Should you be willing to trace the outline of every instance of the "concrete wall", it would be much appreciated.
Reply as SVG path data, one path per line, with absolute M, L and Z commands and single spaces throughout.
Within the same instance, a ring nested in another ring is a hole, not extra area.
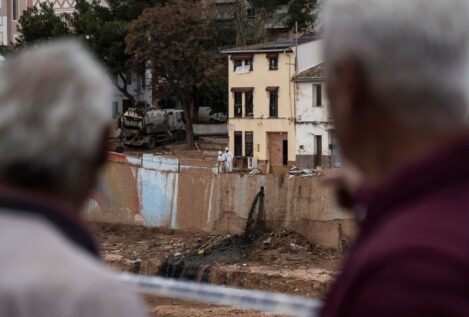
M 228 133 L 228 129 L 227 124 L 193 124 L 194 134 L 194 135 L 201 136 L 226 136 Z
M 254 176 L 235 174 L 217 174 L 215 166 L 180 160 L 174 158 L 148 155 L 144 157 L 129 157 L 113 153 L 110 157 L 110 162 L 102 174 L 100 183 L 84 211 L 88 220 L 135 224 L 176 229 L 197 229 L 210 232 L 239 234 L 244 229 L 250 206 L 260 186 L 265 186 L 265 201 L 266 221 L 269 228 L 278 229 L 282 227 L 295 230 L 313 242 L 326 247 L 339 248 L 344 238 L 353 234 L 354 229 L 350 215 L 339 210 L 332 202 L 331 193 L 321 187 L 317 177 L 291 178 L 285 175 L 262 175 Z
M 296 150 L 297 155 L 316 155 L 316 143 L 315 136 L 322 136 L 322 156 L 330 156 L 331 152 L 329 146 L 331 142 L 330 138 L 329 127 L 327 124 L 321 123 L 297 123 L 296 128 L 297 147 Z

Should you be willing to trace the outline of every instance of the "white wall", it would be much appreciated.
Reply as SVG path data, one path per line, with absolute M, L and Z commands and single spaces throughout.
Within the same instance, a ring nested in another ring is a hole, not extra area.
M 297 122 L 326 122 L 330 121 L 330 117 L 328 107 L 329 102 L 328 102 L 326 93 L 325 84 L 320 82 L 299 82 L 296 86 L 295 106 L 295 110 L 296 118 Z M 316 97 L 313 85 L 317 84 L 320 84 L 322 88 L 322 105 L 319 107 L 316 106 Z
M 298 45 L 297 52 L 298 66 L 297 73 L 301 72 L 314 66 L 318 65 L 324 61 L 323 52 L 323 40 L 318 40 Z
M 330 122 L 328 107 L 328 101 L 326 97 L 325 84 L 318 82 L 302 82 L 297 83 L 295 101 L 296 123 L 296 155 L 314 155 L 316 149 L 314 136 L 322 136 L 322 149 L 323 155 L 332 155 L 328 145 L 331 143 L 329 130 L 333 128 L 332 124 Z M 319 107 L 315 106 L 316 97 L 313 88 L 313 84 L 322 84 L 322 106 Z M 300 149 L 302 145 L 304 149 Z
M 331 155 L 331 150 L 330 152 L 329 146 L 331 142 L 330 138 L 329 127 L 325 124 L 320 124 L 316 125 L 311 123 L 301 123 L 296 125 L 296 155 L 315 155 L 316 151 L 315 136 L 322 136 L 322 155 L 327 156 Z
M 0 45 L 8 45 L 8 23 L 7 16 L 0 16 Z
M 151 76 L 151 70 L 147 69 L 144 77 L 140 74 L 132 73 L 132 79 L 131 84 L 128 85 L 128 89 L 129 93 L 133 95 L 137 101 L 144 101 L 148 103 L 148 104 L 152 104 Z M 113 103 L 112 107 L 114 107 L 114 103 L 117 103 L 117 109 L 118 114 L 122 114 L 123 110 L 123 100 L 128 98 L 123 94 L 116 88 L 115 89 L 113 99 Z M 123 83 L 119 76 L 117 76 L 117 81 L 120 87 Z M 142 87 L 142 83 L 145 79 L 145 88 Z

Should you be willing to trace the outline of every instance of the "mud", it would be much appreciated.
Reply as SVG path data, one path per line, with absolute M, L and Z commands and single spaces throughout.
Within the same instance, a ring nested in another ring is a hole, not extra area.
M 224 237 L 216 237 L 204 244 L 195 252 L 191 252 L 184 254 L 179 254 L 166 257 L 165 261 L 161 266 L 158 275 L 170 278 L 179 278 L 204 282 L 209 282 L 212 269 L 216 265 L 227 265 L 241 262 L 247 259 L 253 250 L 255 243 L 262 239 L 265 232 L 264 201 L 264 187 L 263 186 L 255 197 L 250 208 L 244 232 L 237 235 Z
M 330 284 L 338 271 L 342 255 L 335 251 L 318 247 L 299 234 L 285 230 L 261 234 L 250 241 L 243 241 L 239 236 L 219 235 L 211 235 L 197 231 L 182 231 L 153 229 L 137 226 L 99 224 L 94 226 L 101 245 L 101 252 L 105 260 L 117 270 L 133 272 L 148 275 L 156 275 L 160 273 L 167 258 L 175 258 L 187 254 L 196 254 L 199 261 L 210 259 L 210 254 L 217 254 L 217 259 L 210 260 L 210 270 L 205 273 L 203 265 L 197 265 L 198 270 L 192 272 L 192 279 L 201 280 L 209 283 L 264 290 L 323 298 L 327 292 Z M 182 317 L 190 316 L 211 317 L 219 316 L 230 317 L 235 316 L 262 317 L 271 315 L 245 311 L 240 309 L 192 303 L 146 295 L 144 298 L 149 310 L 153 316 Z M 204 250 L 203 255 L 198 251 Z

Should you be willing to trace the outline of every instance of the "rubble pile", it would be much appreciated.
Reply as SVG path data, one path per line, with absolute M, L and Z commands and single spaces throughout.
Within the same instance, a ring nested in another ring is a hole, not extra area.
M 298 176 L 302 177 L 317 176 L 321 176 L 322 174 L 322 168 L 320 167 L 318 167 L 314 169 L 307 169 L 309 168 L 302 169 L 298 168 L 295 164 L 292 168 L 289 169 L 288 174 L 291 177 Z

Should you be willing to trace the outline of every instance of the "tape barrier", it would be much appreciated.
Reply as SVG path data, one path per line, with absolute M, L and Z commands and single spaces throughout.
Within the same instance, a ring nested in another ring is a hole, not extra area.
M 233 306 L 258 311 L 267 312 L 295 317 L 317 317 L 322 306 L 321 300 L 270 292 L 250 290 L 214 285 L 157 277 L 138 275 L 126 273 L 121 273 L 118 278 L 123 282 L 138 286 L 142 291 L 165 297 L 175 298 L 181 300 L 192 301 L 223 306 Z

